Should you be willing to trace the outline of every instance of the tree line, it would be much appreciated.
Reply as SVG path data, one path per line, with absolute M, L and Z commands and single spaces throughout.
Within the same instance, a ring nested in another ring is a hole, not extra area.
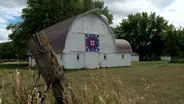
M 125 39 L 130 42 L 133 51 L 138 53 L 140 57 L 140 60 L 159 60 L 161 55 L 175 57 L 179 56 L 182 57 L 184 56 L 184 29 L 180 27 L 181 28 L 177 28 L 173 25 L 168 23 L 168 21 L 163 18 L 155 13 L 151 13 L 143 12 L 141 13 L 131 14 L 127 16 L 129 18 L 125 19 L 122 19 L 120 25 L 113 29 L 115 34 L 116 34 L 116 38 L 123 39 Z
M 26 51 L 19 51 L 15 49 L 18 49 L 14 47 L 14 43 L 12 42 L 3 42 L 5 43 L 0 43 L 0 59 L 24 59 L 28 57 L 28 55 Z
M 173 57 L 178 56 L 182 56 L 184 48 L 184 28 L 177 28 L 173 25 L 168 23 L 168 21 L 163 18 L 155 13 L 151 13 L 141 12 L 143 13 L 129 14 L 126 19 L 122 19 L 121 24 L 113 29 L 114 33 L 118 39 L 124 39 L 130 42 L 133 51 L 139 54 L 141 60 L 151 60 L 153 59 L 158 60 L 161 55 L 168 55 Z M 27 0 L 27 7 L 22 10 L 22 15 L 23 21 L 19 23 L 13 24 L 9 24 L 7 27 L 8 30 L 12 30 L 12 34 L 9 34 L 9 37 L 12 41 L 13 47 L 16 52 L 17 53 L 21 52 L 25 53 L 28 51 L 27 46 L 27 39 L 33 34 L 47 27 L 59 22 L 95 8 L 99 8 L 102 14 L 104 14 L 109 19 L 109 23 L 112 24 L 113 19 L 113 15 L 109 11 L 108 7 L 103 4 L 105 3 L 101 0 Z

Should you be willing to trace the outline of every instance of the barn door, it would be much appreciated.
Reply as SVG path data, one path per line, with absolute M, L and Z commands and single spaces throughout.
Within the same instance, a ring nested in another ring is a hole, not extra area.
M 99 62 L 100 58 L 99 53 L 87 52 L 89 53 L 85 53 L 85 68 L 91 69 L 96 68 L 100 67 L 99 66 L 99 64 L 100 60 Z

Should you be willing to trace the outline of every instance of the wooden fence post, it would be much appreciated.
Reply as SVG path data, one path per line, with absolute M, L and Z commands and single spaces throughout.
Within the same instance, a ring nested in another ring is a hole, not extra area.
M 64 74 L 64 72 L 62 68 L 60 66 L 56 57 L 56 55 L 51 46 L 50 43 L 47 38 L 43 31 L 42 31 L 32 35 L 33 36 L 29 39 L 28 46 L 30 51 L 38 66 L 39 66 L 39 70 L 41 74 L 48 86 L 51 86 L 53 92 L 54 98 L 55 96 L 56 102 L 58 104 L 65 104 L 64 90 L 67 85 L 68 87 L 68 83 Z

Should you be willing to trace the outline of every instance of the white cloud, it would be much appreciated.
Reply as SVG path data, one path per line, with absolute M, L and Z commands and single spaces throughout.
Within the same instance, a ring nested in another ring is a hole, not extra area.
M 0 25 L 0 41 L 7 41 L 8 39 L 8 34 L 12 33 L 10 32 L 12 31 L 8 31 L 4 28 L 6 28 L 6 25 L 2 25 L 4 24 Z
M 24 6 L 26 5 L 27 0 L 0 0 L 0 4 L 1 2 L 0 6 L 2 6 L 6 8 L 14 8 Z
M 144 0 L 131 0 L 127 1 L 129 0 L 122 1 L 118 0 L 120 1 L 117 1 L 113 3 L 113 2 L 110 4 L 106 4 L 109 8 L 111 13 L 112 13 L 114 17 L 114 21 L 112 22 L 115 24 L 111 25 L 114 27 L 119 24 L 120 21 L 121 23 L 122 18 L 126 18 L 128 14 L 134 14 L 138 12 L 145 12 L 143 11 L 150 12 L 159 12 L 162 10 L 157 8 L 150 2 L 152 1 Z
M 113 23 L 115 24 L 111 25 L 114 27 L 120 24 L 118 23 L 121 22 L 122 18 L 126 18 L 128 14 L 134 14 L 138 12 L 156 12 L 157 14 L 162 16 L 170 22 L 168 23 L 172 23 L 176 26 L 180 26 L 178 25 L 184 26 L 184 14 L 182 13 L 184 9 L 183 5 L 181 4 L 184 4 L 184 1 L 182 0 L 104 0 L 107 7 L 108 6 L 109 8 L 111 13 L 113 14 L 114 18 Z
M 0 23 L 3 24 L 7 23 L 7 20 L 1 17 L 0 18 Z
M 159 15 L 164 16 L 165 19 L 169 20 L 169 22 L 174 24 L 176 26 L 180 26 L 180 24 L 183 28 L 184 26 L 184 13 L 183 15 L 184 5 L 183 7 L 184 1 L 182 0 L 177 0 L 176 2 L 164 9 L 166 10 Z
M 8 24 L 12 21 L 16 21 L 16 18 L 14 18 L 18 16 L 19 17 L 21 15 L 22 9 L 23 8 L 26 6 L 26 1 L 28 0 L 0 0 L 0 42 L 3 42 L 8 41 L 8 36 L 11 32 L 12 31 L 8 31 L 5 29 Z

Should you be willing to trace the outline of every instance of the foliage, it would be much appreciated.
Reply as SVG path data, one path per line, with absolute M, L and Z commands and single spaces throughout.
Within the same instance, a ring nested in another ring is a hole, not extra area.
M 165 53 L 168 54 L 173 57 L 177 56 L 181 56 L 180 55 L 184 50 L 184 29 L 179 28 L 178 30 L 172 25 L 170 25 L 168 29 L 165 33 L 164 38 L 163 36 L 164 44 Z
M 0 43 L 0 59 L 11 59 L 24 58 L 28 55 L 27 54 L 25 50 L 20 52 L 21 51 L 18 52 L 14 46 L 12 42 L 7 42 L 5 43 Z
M 170 63 L 184 63 L 184 56 L 183 58 L 179 57 L 172 57 Z
M 141 60 L 146 60 L 151 57 L 152 58 L 157 58 L 161 55 L 163 48 L 164 45 L 162 39 L 163 34 L 166 28 L 168 23 L 163 17 L 155 15 L 157 14 L 155 13 L 153 13 L 149 14 L 145 12 L 141 12 L 143 13 L 138 13 L 134 15 L 132 14 L 128 15 L 128 19 L 123 19 L 119 26 L 116 28 L 114 30 L 115 33 L 117 38 L 124 39 L 125 39 L 130 42 L 131 45 L 134 52 L 137 52 L 140 56 Z
M 64 20 L 80 14 L 87 11 L 95 8 L 99 8 L 104 15 L 106 15 L 109 20 L 110 23 L 112 23 L 113 18 L 112 14 L 110 14 L 108 9 L 105 5 L 104 7 L 104 2 L 100 0 L 55 0 L 28 0 L 27 2 L 28 6 L 27 7 L 23 9 L 21 17 L 22 17 L 24 21 L 20 23 L 15 24 L 10 24 L 7 28 L 8 30 L 12 30 L 14 32 L 8 36 L 13 42 L 18 49 L 25 49 L 26 47 L 27 38 L 33 34 L 39 31 L 56 23 L 60 22 Z
M 16 58 L 16 53 L 12 43 L 11 42 L 8 42 L 4 43 L 0 43 L 0 59 L 12 59 Z
M 27 52 L 27 50 L 25 49 L 23 50 L 22 48 L 21 52 L 19 49 L 18 51 L 16 47 L 13 46 L 15 45 L 11 42 L 6 42 L 8 43 L 0 43 L 0 59 L 17 59 L 24 60 L 28 57 Z

